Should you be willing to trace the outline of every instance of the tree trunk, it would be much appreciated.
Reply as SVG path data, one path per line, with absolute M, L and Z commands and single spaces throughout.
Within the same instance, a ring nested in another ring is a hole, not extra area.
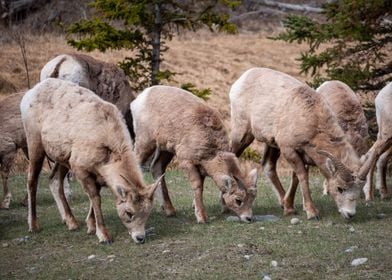
M 155 22 L 152 34 L 152 46 L 153 48 L 152 53 L 151 70 L 152 68 L 151 77 L 151 85 L 158 85 L 159 83 L 158 74 L 160 70 L 160 58 L 161 36 L 162 28 L 161 7 L 161 3 L 157 2 L 154 7 L 155 11 Z

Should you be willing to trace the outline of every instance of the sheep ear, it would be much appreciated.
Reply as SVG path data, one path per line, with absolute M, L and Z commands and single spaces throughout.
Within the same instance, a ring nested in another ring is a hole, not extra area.
M 256 190 L 257 186 L 258 173 L 256 168 L 255 168 L 251 170 L 248 175 L 248 179 L 251 186 L 250 188 L 255 188 Z
M 119 185 L 117 185 L 116 188 L 117 193 L 119 196 L 122 202 L 123 200 L 123 203 L 126 199 L 126 195 L 125 191 L 123 187 Z
M 221 178 L 221 179 L 223 183 L 223 192 L 229 192 L 232 187 L 232 178 L 230 176 L 226 175 L 222 175 Z
M 154 184 L 150 185 L 147 192 L 147 198 L 148 196 L 151 200 L 152 199 L 157 188 L 162 182 L 163 178 L 164 178 L 165 174 L 162 175 L 156 180 Z
M 332 160 L 329 158 L 327 158 L 326 161 L 326 166 L 328 170 L 331 174 L 333 177 L 337 171 L 336 167 Z

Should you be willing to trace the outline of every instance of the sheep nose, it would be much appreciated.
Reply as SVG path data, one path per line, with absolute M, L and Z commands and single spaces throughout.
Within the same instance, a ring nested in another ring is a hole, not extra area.
M 245 218 L 247 222 L 252 222 L 253 221 L 252 217 L 247 217 Z
M 140 236 L 136 236 L 136 239 L 139 243 L 144 244 L 145 243 L 145 239 L 144 236 L 138 235 Z

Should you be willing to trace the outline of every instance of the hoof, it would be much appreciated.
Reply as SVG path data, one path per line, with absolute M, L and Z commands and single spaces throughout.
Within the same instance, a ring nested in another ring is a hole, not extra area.
M 288 216 L 297 214 L 296 213 L 296 210 L 292 208 L 288 209 L 285 209 L 284 212 L 284 216 Z
M 161 208 L 164 213 L 166 217 L 175 217 L 176 215 L 176 210 L 173 208 L 166 208 L 162 206 Z
M 67 225 L 69 231 L 75 231 L 79 229 L 79 224 L 77 223 L 72 223 L 74 224 Z
M 320 217 L 318 213 L 317 214 L 311 213 L 307 213 L 307 219 L 310 220 L 315 220 L 319 221 L 320 219 Z
M 380 198 L 383 200 L 387 200 L 391 199 L 391 194 L 389 193 L 380 193 Z
M 113 241 L 110 239 L 106 240 L 99 241 L 100 244 L 105 245 L 112 245 Z

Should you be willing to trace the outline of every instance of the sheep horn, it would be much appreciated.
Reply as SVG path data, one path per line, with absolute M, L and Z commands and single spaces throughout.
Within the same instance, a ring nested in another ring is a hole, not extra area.
M 347 182 L 353 181 L 354 179 L 351 172 L 343 163 L 328 152 L 323 150 L 319 150 L 318 153 L 324 155 L 330 159 L 331 159 L 337 170 L 337 172 L 340 178 Z
M 246 189 L 245 184 L 243 183 L 241 179 L 236 176 L 233 176 L 237 183 L 239 189 L 247 190 Z

